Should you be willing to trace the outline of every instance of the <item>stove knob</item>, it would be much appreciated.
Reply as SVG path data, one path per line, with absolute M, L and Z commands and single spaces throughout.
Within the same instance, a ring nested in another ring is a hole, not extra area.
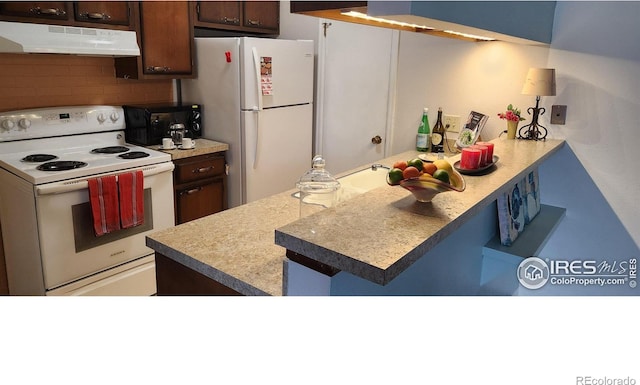
M 104 113 L 100 113 L 97 117 L 98 122 L 100 123 L 104 123 L 106 120 L 107 119 Z
M 15 124 L 12 120 L 8 119 L 4 119 L 0 124 L 2 131 L 7 131 L 11 130 L 14 126 Z
M 112 112 L 110 116 L 111 121 L 115 123 L 116 122 L 120 119 L 118 112 Z
M 29 119 L 23 118 L 18 121 L 18 125 L 21 130 L 25 130 L 29 128 L 31 126 L 31 122 Z

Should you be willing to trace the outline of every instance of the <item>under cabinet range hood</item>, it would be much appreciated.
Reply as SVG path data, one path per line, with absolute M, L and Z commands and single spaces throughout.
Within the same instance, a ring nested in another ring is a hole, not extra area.
M 140 56 L 140 51 L 137 42 L 136 33 L 132 31 L 90 28 L 55 25 L 9 22 L 0 21 L 0 53 L 37 53 L 60 54 L 70 54 L 90 56 L 110 56 L 117 57 Z

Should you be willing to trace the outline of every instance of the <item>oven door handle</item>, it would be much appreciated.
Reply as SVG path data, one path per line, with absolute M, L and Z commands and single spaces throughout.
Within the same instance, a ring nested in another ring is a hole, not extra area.
M 35 187 L 35 191 L 38 196 L 64 193 L 79 190 L 88 189 L 88 180 L 93 178 L 80 178 L 72 180 L 54 183 L 44 185 Z M 142 170 L 145 178 L 162 173 L 173 171 L 175 165 L 171 162 L 167 162 L 136 169 L 137 170 Z M 117 172 L 105 174 L 103 175 L 116 175 L 125 173 L 121 170 Z

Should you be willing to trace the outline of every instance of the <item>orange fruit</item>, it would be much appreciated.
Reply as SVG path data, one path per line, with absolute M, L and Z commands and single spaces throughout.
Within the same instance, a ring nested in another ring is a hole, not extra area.
M 425 162 L 423 165 L 423 172 L 428 174 L 433 175 L 434 173 L 437 169 L 437 167 L 432 163 Z
M 408 165 L 406 161 L 398 161 L 393 164 L 393 168 L 397 168 L 401 170 L 405 170 Z
M 422 174 L 421 173 L 416 167 L 412 166 L 408 166 L 403 172 L 403 177 L 406 179 L 411 178 L 418 177 Z

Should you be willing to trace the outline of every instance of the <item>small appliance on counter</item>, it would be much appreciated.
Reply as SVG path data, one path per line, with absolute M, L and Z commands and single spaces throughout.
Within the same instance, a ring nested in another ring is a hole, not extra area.
M 177 135 L 176 128 L 180 127 L 180 138 L 185 137 L 196 139 L 202 137 L 202 106 L 198 104 L 193 104 L 185 103 L 179 104 L 173 103 L 163 104 L 129 105 L 123 106 L 126 124 L 125 135 L 127 142 L 145 146 L 156 145 L 161 145 L 163 138 L 173 137 Z

